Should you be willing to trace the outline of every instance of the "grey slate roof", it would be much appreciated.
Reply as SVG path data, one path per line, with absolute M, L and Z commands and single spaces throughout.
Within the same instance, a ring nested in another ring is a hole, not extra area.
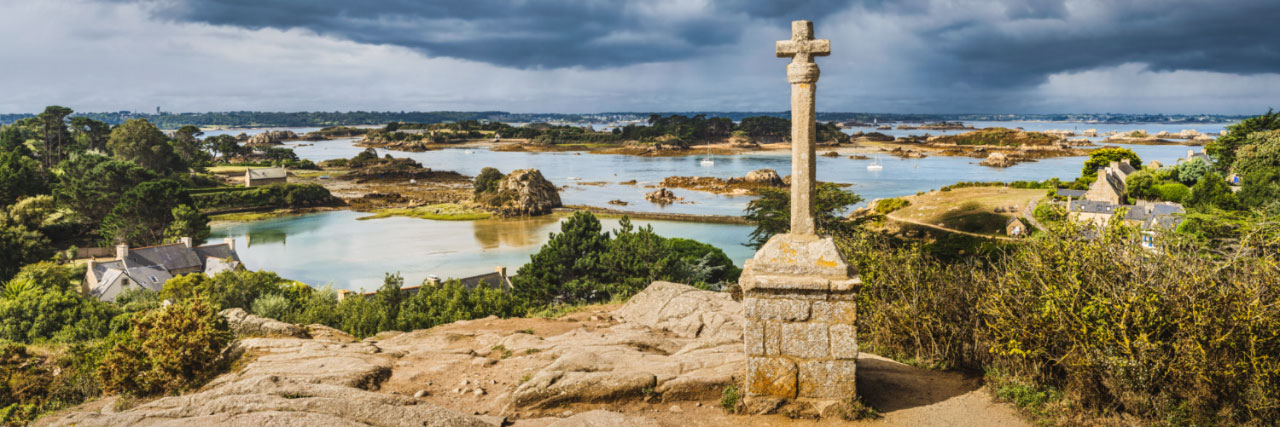
M 130 249 L 125 263 L 129 265 L 158 265 L 170 271 L 202 267 L 203 261 L 195 252 L 181 243 L 163 245 Z
M 285 168 L 254 168 L 247 171 L 248 176 L 253 179 L 275 179 L 286 178 L 287 172 Z
M 238 260 L 235 253 L 228 244 L 224 243 L 215 244 L 193 247 L 194 252 L 200 260 L 204 260 L 210 257 L 222 259 L 226 259 L 229 258 Z
M 1056 194 L 1061 197 L 1082 198 L 1088 192 L 1085 190 L 1076 190 L 1070 189 L 1058 188 Z

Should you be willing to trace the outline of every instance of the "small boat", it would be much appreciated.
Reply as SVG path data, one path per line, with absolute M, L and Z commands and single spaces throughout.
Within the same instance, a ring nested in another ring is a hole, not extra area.
M 710 167 L 714 166 L 715 162 L 712 160 L 708 158 L 704 158 L 704 159 L 700 161 L 700 165 L 704 167 Z
M 868 171 L 878 171 L 883 170 L 883 166 L 880 163 L 878 159 L 873 161 L 874 162 L 870 164 L 866 167 Z
M 465 149 L 464 154 L 469 154 L 467 155 L 473 154 L 473 151 L 471 150 L 466 150 Z

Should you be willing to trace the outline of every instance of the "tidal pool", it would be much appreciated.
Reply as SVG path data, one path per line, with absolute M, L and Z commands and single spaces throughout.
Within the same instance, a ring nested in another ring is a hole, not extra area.
M 398 217 L 369 220 L 356 220 L 368 214 L 350 211 L 334 211 L 242 223 L 213 224 L 210 240 L 216 242 L 227 237 L 235 238 L 237 251 L 248 269 L 275 271 L 283 277 L 318 286 L 330 284 L 339 289 L 374 290 L 381 285 L 385 273 L 401 273 L 407 285 L 421 283 L 429 274 L 444 278 L 470 276 L 491 272 L 498 266 L 505 266 L 512 275 L 547 241 L 550 232 L 560 232 L 561 216 L 471 221 L 440 221 Z M 754 227 L 742 225 L 640 220 L 632 220 L 637 227 L 651 225 L 659 235 L 693 239 L 719 247 L 740 266 L 754 251 L 744 245 Z M 617 229 L 618 219 L 601 218 L 604 230 Z

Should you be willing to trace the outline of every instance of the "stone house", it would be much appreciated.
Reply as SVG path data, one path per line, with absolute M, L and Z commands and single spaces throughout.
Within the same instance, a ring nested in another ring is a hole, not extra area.
M 1099 227 L 1105 227 L 1115 214 L 1123 210 L 1125 214 L 1121 219 L 1130 224 L 1139 225 L 1144 231 L 1159 228 L 1173 228 L 1182 222 L 1179 214 L 1186 212 L 1181 205 L 1166 203 L 1154 203 L 1142 202 L 1137 205 L 1123 205 L 1087 200 L 1080 200 L 1067 202 L 1067 208 L 1069 219 L 1080 222 L 1087 222 Z
M 1125 203 L 1125 181 L 1128 176 L 1136 171 L 1127 158 L 1118 162 L 1113 162 L 1108 166 L 1097 170 L 1097 180 L 1091 184 L 1089 189 L 1084 196 L 1084 200 L 1103 202 L 1119 205 Z
M 1028 234 L 1028 230 L 1026 226 L 1018 217 L 1015 216 L 1010 218 L 1006 225 L 1006 235 L 1014 237 L 1022 237 Z
M 117 244 L 115 259 L 107 262 L 88 261 L 87 268 L 81 287 L 82 293 L 103 301 L 114 301 L 118 295 L 130 289 L 141 288 L 153 291 L 160 291 L 166 281 L 174 277 L 192 273 L 215 274 L 219 272 L 233 270 L 241 267 L 232 239 L 227 239 L 224 243 L 199 246 L 193 246 L 191 238 L 182 238 L 180 243 L 169 244 L 131 249 L 127 244 Z
M 281 166 L 277 168 L 251 168 L 246 170 L 245 174 L 244 183 L 246 187 L 256 187 L 287 182 L 287 170 Z

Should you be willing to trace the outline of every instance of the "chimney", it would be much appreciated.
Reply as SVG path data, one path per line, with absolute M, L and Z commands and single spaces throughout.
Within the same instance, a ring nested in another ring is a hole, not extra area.
M 224 243 L 227 244 L 229 249 L 233 251 L 235 250 L 235 239 L 231 237 L 227 237 L 225 238 L 224 239 Z
M 500 286 L 508 288 L 511 288 L 511 283 L 507 275 L 507 270 L 505 266 L 497 266 L 495 270 L 499 276 Z
M 1192 149 L 1188 149 L 1186 159 L 1189 160 L 1191 159 L 1194 154 L 1194 150 Z
M 193 241 L 191 237 L 183 237 L 179 239 L 183 245 L 188 248 L 192 248 L 193 246 Z
M 116 245 L 116 259 L 121 260 L 125 259 L 128 255 L 129 251 L 129 247 L 127 243 L 120 243 Z

